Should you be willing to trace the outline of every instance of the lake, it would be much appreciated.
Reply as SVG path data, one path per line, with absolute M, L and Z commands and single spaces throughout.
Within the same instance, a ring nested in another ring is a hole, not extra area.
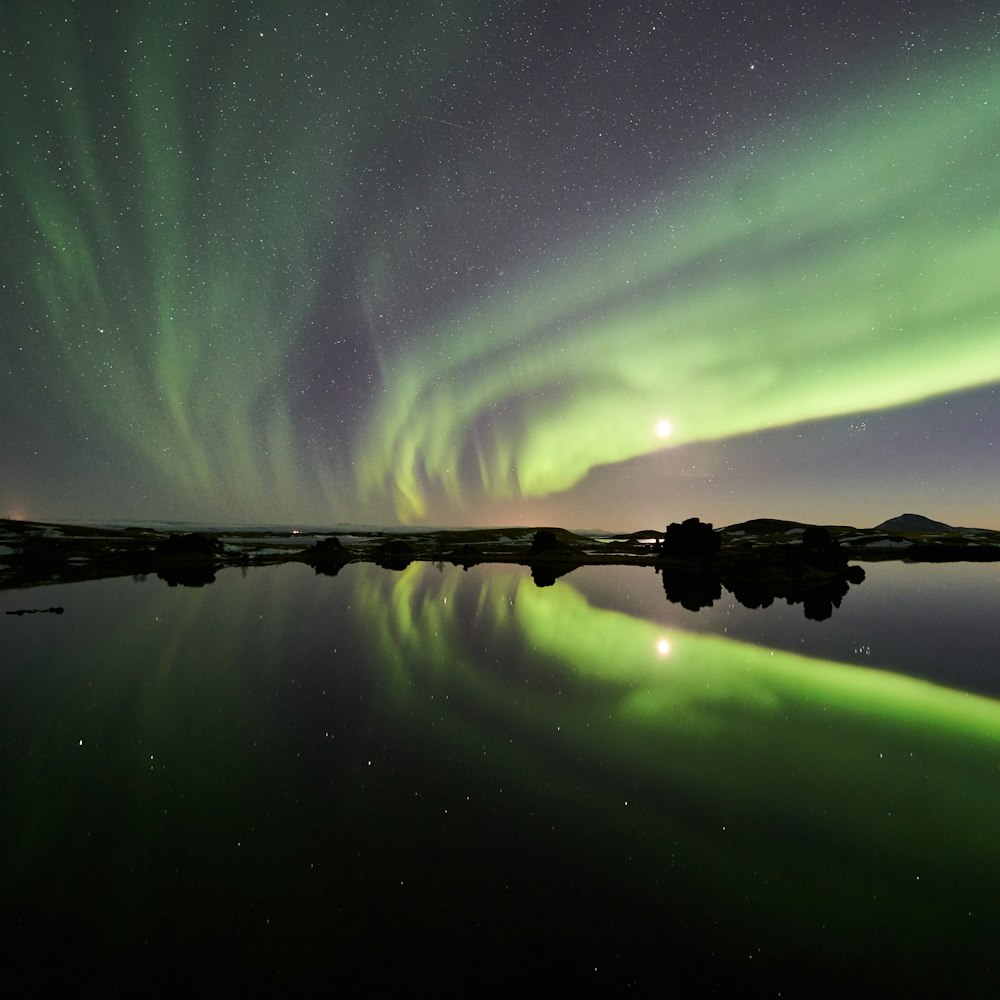
M 1 615 L 0 774 L 4 795 L 0 896 L 7 951 L 42 974 L 187 980 L 208 970 L 226 982 L 476 985 L 590 985 L 597 989 L 682 987 L 720 994 L 750 985 L 771 996 L 993 995 L 1000 910 L 1000 565 L 873 563 L 827 622 L 807 620 L 800 605 L 747 610 L 728 596 L 696 614 L 667 601 L 660 578 L 648 568 L 584 567 L 541 589 L 521 566 L 482 565 L 470 570 L 416 563 L 400 573 L 356 563 L 325 577 L 300 564 L 220 572 L 213 585 L 190 589 L 130 578 L 0 592 L 0 610 L 63 608 L 63 614 Z

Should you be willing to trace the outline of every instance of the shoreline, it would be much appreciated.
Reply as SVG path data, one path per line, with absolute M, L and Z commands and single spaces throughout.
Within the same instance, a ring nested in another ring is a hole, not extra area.
M 803 585 L 850 578 L 848 562 L 897 561 L 919 562 L 1000 561 L 1000 531 L 969 529 L 919 532 L 809 525 L 796 522 L 760 519 L 718 529 L 700 524 L 711 544 L 705 552 L 667 545 L 668 533 L 649 529 L 619 534 L 582 534 L 555 527 L 420 530 L 363 528 L 325 532 L 222 530 L 177 533 L 138 525 L 120 528 L 0 519 L 0 590 L 154 573 L 174 584 L 198 586 L 212 581 L 217 570 L 302 562 L 329 576 L 350 563 L 368 562 L 396 571 L 414 562 L 448 563 L 465 568 L 482 564 L 514 564 L 529 567 L 541 586 L 582 565 L 630 565 L 652 568 L 674 578 L 708 578 L 738 585 L 785 582 Z

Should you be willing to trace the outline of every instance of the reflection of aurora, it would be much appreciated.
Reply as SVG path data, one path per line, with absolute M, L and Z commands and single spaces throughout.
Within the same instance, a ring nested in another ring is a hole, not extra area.
M 478 673 L 476 648 L 468 642 L 470 633 L 505 646 L 514 634 L 534 656 L 586 680 L 604 710 L 612 703 L 618 716 L 640 724 L 712 739 L 731 714 L 746 722 L 754 715 L 765 729 L 775 714 L 796 713 L 807 728 L 815 723 L 807 717 L 820 712 L 827 727 L 836 717 L 897 726 L 915 726 L 951 740 L 958 737 L 987 742 L 1000 752 L 1000 703 L 905 676 L 801 656 L 721 638 L 671 629 L 619 612 L 594 607 L 564 579 L 551 588 L 537 588 L 520 568 L 494 567 L 480 577 L 449 571 L 438 574 L 426 564 L 415 563 L 399 574 L 375 570 L 357 571 L 359 606 L 378 610 L 380 638 L 396 694 L 407 688 L 468 683 L 485 693 L 502 691 L 506 678 L 463 677 L 467 670 Z
M 933 876 L 942 908 L 987 901 L 980 889 L 1000 874 L 1000 805 L 994 792 L 1000 753 L 1000 703 L 910 678 L 664 628 L 622 613 L 594 608 L 564 580 L 542 591 L 515 569 L 464 575 L 414 565 L 398 576 L 369 571 L 358 577 L 358 604 L 381 618 L 373 627 L 387 671 L 387 709 L 394 725 L 437 736 L 452 754 L 463 745 L 478 770 L 510 768 L 503 787 L 521 784 L 548 798 L 565 799 L 596 828 L 618 827 L 641 840 L 642 851 L 679 850 L 687 853 L 696 892 L 713 887 L 730 901 L 746 897 L 786 915 L 782 930 L 804 947 L 796 921 L 821 909 L 829 930 L 847 934 L 875 895 L 887 907 L 901 906 L 880 930 L 904 950 L 927 931 L 927 901 L 918 879 Z M 482 758 L 488 732 L 513 735 L 504 760 Z
M 571 487 L 596 465 L 624 460 L 663 447 L 658 423 L 669 417 L 675 444 L 709 440 L 806 420 L 898 405 L 1000 378 L 999 298 L 993 264 L 1000 252 L 1000 225 L 991 206 L 1000 194 L 1000 179 L 987 152 L 997 133 L 1000 83 L 994 60 L 953 66 L 952 71 L 921 81 L 907 80 L 794 134 L 764 135 L 747 150 L 718 163 L 710 176 L 626 221 L 611 240 L 577 246 L 558 266 L 543 262 L 523 280 L 510 282 L 383 362 L 388 395 L 375 410 L 362 451 L 365 482 L 373 493 L 391 486 L 401 519 L 421 518 L 435 489 L 460 502 L 479 490 L 487 496 L 536 496 Z
M 369 977 L 375 962 L 403 949 L 409 977 L 438 946 L 483 970 L 482 951 L 503 966 L 514 945 L 564 943 L 576 959 L 634 972 L 663 968 L 692 948 L 689 964 L 742 964 L 750 950 L 764 970 L 823 969 L 832 982 L 856 983 L 874 968 L 896 978 L 922 979 L 930 961 L 956 995 L 995 950 L 1000 704 L 912 680 L 698 635 L 591 606 L 566 581 L 536 589 L 522 568 L 477 566 L 467 573 L 417 564 L 398 574 L 353 564 L 331 579 L 292 565 L 219 574 L 216 584 L 195 590 L 117 580 L 64 587 L 67 614 L 46 630 L 25 619 L 0 619 L 18 630 L 0 709 L 8 751 L 0 760 L 9 805 L 0 881 L 6 906 L 37 916 L 61 950 L 75 939 L 117 965 L 130 954 L 148 971 L 150 950 L 170 963 L 196 945 L 240 940 L 239 950 L 286 972 L 308 957 L 337 974 L 352 961 Z

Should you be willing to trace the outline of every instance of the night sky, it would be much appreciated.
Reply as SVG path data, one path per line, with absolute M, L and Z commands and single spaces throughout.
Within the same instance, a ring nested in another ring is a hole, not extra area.
M 1000 528 L 1000 16 L 995 0 L 678 2 L 225 2 L 4 0 L 0 23 L 0 515 L 20 518 L 306 524 L 544 524 L 629 530 L 696 515 L 721 525 L 760 515 L 866 527 L 908 510 L 955 524 Z

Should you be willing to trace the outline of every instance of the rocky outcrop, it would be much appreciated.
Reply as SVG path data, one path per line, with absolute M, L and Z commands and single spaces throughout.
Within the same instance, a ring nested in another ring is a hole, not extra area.
M 712 557 L 720 551 L 722 542 L 721 534 L 715 531 L 711 523 L 703 523 L 696 516 L 679 523 L 673 522 L 667 526 L 664 536 L 658 547 L 660 553 L 667 558 L 678 558 L 683 559 Z

